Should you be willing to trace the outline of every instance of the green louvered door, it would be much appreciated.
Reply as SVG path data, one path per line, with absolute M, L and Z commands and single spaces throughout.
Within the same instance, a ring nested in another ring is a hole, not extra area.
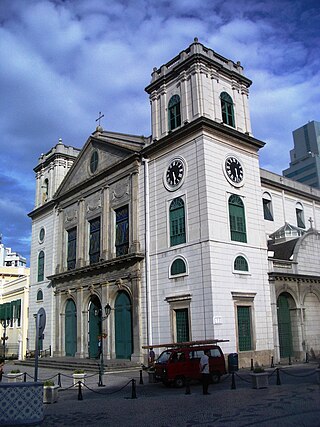
M 116 358 L 121 359 L 130 359 L 131 357 L 133 345 L 132 340 L 132 310 L 130 300 L 126 293 L 121 292 L 118 296 L 115 303 L 115 326 L 116 354 Z
M 239 351 L 248 351 L 252 350 L 252 344 L 251 321 L 251 306 L 238 306 L 237 309 L 238 332 L 238 343 Z
M 65 348 L 66 356 L 70 356 L 74 357 L 77 350 L 77 323 L 76 310 L 76 306 L 73 300 L 69 299 L 66 304 L 65 319 Z
M 176 311 L 175 309 L 176 321 L 176 341 L 179 342 L 185 342 L 189 341 L 189 324 L 188 313 L 188 309 L 177 309 Z
M 91 301 L 89 311 L 89 358 L 99 358 L 99 346 L 98 344 L 99 340 L 98 338 L 101 333 L 101 308 L 96 305 L 93 301 Z
M 278 321 L 279 345 L 280 345 L 280 357 L 284 358 L 288 357 L 292 355 L 292 341 L 291 320 L 290 315 L 288 298 L 284 295 L 280 295 L 278 299 L 277 305 Z

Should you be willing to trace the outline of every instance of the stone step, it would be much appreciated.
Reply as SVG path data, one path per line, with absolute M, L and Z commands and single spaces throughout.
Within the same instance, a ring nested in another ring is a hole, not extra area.
M 77 369 L 82 369 L 88 372 L 98 372 L 100 367 L 100 360 L 96 359 L 86 359 L 62 357 L 60 358 L 47 357 L 43 358 L 38 358 L 38 366 L 44 368 L 59 370 L 68 370 L 73 371 Z M 137 370 L 141 369 L 141 364 L 133 362 L 129 360 L 113 359 L 108 360 L 104 360 L 104 370 L 107 371 L 133 370 Z M 14 364 L 20 366 L 35 366 L 35 358 L 30 358 L 20 361 L 15 361 Z

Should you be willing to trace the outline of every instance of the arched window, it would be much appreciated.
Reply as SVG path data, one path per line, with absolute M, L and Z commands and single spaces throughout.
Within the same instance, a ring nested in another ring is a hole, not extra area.
M 266 220 L 273 221 L 272 202 L 272 201 L 271 197 L 269 193 L 265 192 L 263 195 L 263 200 L 262 198 L 263 203 L 263 207 L 264 219 Z
M 37 301 L 43 301 L 43 294 L 42 290 L 38 290 L 37 295 Z
M 220 96 L 221 103 L 222 117 L 223 123 L 224 123 L 230 126 L 235 127 L 233 103 L 232 99 L 228 93 L 224 92 L 222 92 Z
M 249 270 L 248 264 L 247 260 L 242 256 L 240 255 L 236 257 L 234 261 L 234 270 L 237 271 L 248 272 Z
M 176 258 L 172 263 L 170 269 L 170 277 L 176 276 L 178 275 L 182 275 L 187 273 L 187 269 L 186 262 L 181 258 Z
M 180 103 L 180 99 L 179 95 L 174 95 L 170 98 L 168 106 L 168 120 L 169 130 L 173 130 L 181 125 L 181 120 Z
M 297 203 L 296 206 L 296 214 L 297 226 L 300 228 L 305 228 L 305 224 L 304 213 L 303 207 L 301 203 Z
M 229 208 L 229 216 L 230 224 L 231 240 L 236 241 L 242 242 L 247 243 L 246 230 L 245 214 L 244 205 L 240 197 L 236 195 L 231 195 L 228 202 Z
M 170 246 L 181 244 L 186 242 L 185 218 L 185 211 L 184 202 L 182 198 L 176 198 L 171 202 L 169 210 L 170 224 Z
M 43 281 L 44 279 L 44 264 L 45 256 L 44 251 L 40 251 L 39 255 L 38 256 L 38 281 Z
M 43 185 L 42 186 L 42 201 L 45 202 L 48 200 L 49 194 L 49 180 L 46 178 L 44 181 Z

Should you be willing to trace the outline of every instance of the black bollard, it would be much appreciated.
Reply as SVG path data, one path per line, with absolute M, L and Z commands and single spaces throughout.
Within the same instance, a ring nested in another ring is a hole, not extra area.
M 251 366 L 250 370 L 253 371 L 254 367 L 253 366 L 253 360 L 251 357 Z
M 279 368 L 276 368 L 277 376 L 277 380 L 276 385 L 281 385 L 280 377 L 280 373 Z
M 274 358 L 272 355 L 271 362 L 271 368 L 274 368 Z
M 135 399 L 137 398 L 136 391 L 136 382 L 133 378 L 132 380 L 132 388 L 131 399 Z
M 24 382 L 28 381 L 27 380 L 27 374 L 25 371 L 24 376 Z
M 190 385 L 190 379 L 188 378 L 186 378 L 186 388 L 185 393 L 186 395 L 190 395 L 191 394 Z
M 291 358 L 291 356 L 289 356 L 289 365 L 292 365 Z
M 140 379 L 139 384 L 141 385 L 145 384 L 143 382 L 142 369 L 140 371 Z
M 234 389 L 236 389 L 235 378 L 235 374 L 236 373 L 232 372 L 232 382 L 231 387 L 232 391 Z
M 306 363 L 309 363 L 309 356 L 307 351 L 306 354 Z
M 101 372 L 99 372 L 99 376 L 98 387 L 105 387 L 105 385 L 103 383 Z
M 78 400 L 83 400 L 82 391 L 82 384 L 80 380 L 78 383 Z
M 61 375 L 62 374 L 58 373 L 58 384 L 60 388 L 61 386 Z

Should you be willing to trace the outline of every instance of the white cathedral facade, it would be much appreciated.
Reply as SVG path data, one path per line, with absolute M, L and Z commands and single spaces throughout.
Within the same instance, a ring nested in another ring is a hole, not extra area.
M 248 366 L 251 359 L 265 365 L 289 357 L 299 360 L 320 354 L 320 233 L 320 191 L 261 169 L 259 165 L 259 151 L 265 144 L 252 136 L 248 98 L 251 81 L 244 75 L 242 66 L 221 56 L 195 39 L 191 45 L 166 64 L 153 70 L 151 83 L 146 89 L 151 102 L 152 135 L 148 137 L 109 132 L 98 127 L 81 150 L 59 143 L 40 158 L 35 169 L 37 184 L 35 209 L 28 215 L 32 218 L 29 342 L 34 342 L 35 332 L 33 316 L 43 306 L 47 319 L 43 348 L 51 346 L 55 356 L 98 358 L 101 339 L 104 359 L 127 359 L 143 362 L 145 355 L 142 345 L 209 339 L 230 340 L 221 344 L 225 354 L 238 352 L 240 366 Z

